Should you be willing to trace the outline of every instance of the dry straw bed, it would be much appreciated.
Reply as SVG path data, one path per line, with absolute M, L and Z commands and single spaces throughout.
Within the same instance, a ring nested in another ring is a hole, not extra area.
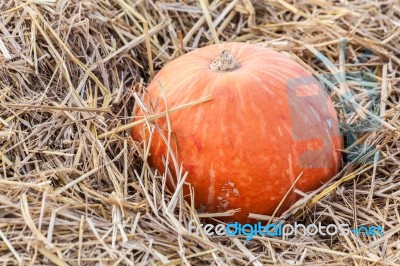
M 261 265 L 265 264 L 400 265 L 399 220 L 400 155 L 399 128 L 400 2 L 395 0 L 377 1 L 294 1 L 206 0 L 181 2 L 141 0 L 2 0 L 0 7 L 0 265 L 152 265 Z M 143 163 L 147 151 L 129 138 L 132 107 L 138 102 L 146 85 L 161 67 L 181 54 L 206 45 L 225 41 L 235 41 L 256 43 L 287 53 L 317 76 L 324 85 L 340 114 L 341 128 L 347 141 L 345 167 L 334 179 L 319 190 L 307 195 L 280 218 L 255 215 L 259 220 L 289 223 L 347 223 L 352 226 L 381 226 L 384 230 L 384 236 L 309 236 L 302 234 L 284 239 L 276 237 L 256 237 L 249 242 L 242 237 L 225 237 L 188 234 L 188 221 L 200 217 L 178 192 L 173 195 L 162 187 L 163 175 Z

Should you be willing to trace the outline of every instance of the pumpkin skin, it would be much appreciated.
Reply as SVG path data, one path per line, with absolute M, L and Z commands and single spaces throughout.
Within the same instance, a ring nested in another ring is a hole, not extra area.
M 340 149 L 342 145 L 336 111 L 328 96 L 315 78 L 306 70 L 287 56 L 267 48 L 251 44 L 239 43 L 226 43 L 201 48 L 186 54 L 168 63 L 156 76 L 148 87 L 144 102 L 152 114 L 166 111 L 165 101 L 168 109 L 211 95 L 212 100 L 168 114 L 171 128 L 171 145 L 179 162 L 188 173 L 186 181 L 194 188 L 195 198 L 195 206 L 199 212 L 221 212 L 233 209 L 241 210 L 221 220 L 227 221 L 252 222 L 247 216 L 251 213 L 271 215 L 287 192 L 286 199 L 281 206 L 279 214 L 300 198 L 294 189 L 288 192 L 294 181 L 302 173 L 294 188 L 306 192 L 314 190 L 333 177 L 339 171 L 341 160 Z M 161 158 L 166 156 L 167 149 L 163 138 L 155 131 L 150 144 L 150 164 L 164 174 L 165 168 Z M 240 65 L 239 69 L 224 71 L 213 71 L 209 65 L 226 49 Z M 150 137 L 147 125 L 133 127 L 131 134 L 134 140 L 141 141 Z M 163 134 L 167 136 L 167 119 L 163 118 L 154 122 L 162 128 Z M 135 120 L 144 115 L 138 107 Z M 172 180 L 167 180 L 168 187 L 174 189 Z M 188 195 L 189 191 L 184 185 L 184 194 Z M 171 173 L 175 172 L 170 162 Z

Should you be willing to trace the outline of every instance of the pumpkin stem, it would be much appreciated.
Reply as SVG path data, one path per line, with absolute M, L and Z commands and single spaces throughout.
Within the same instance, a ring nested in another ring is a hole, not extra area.
M 239 68 L 240 68 L 240 63 L 227 51 L 229 50 L 223 50 L 219 56 L 210 64 L 210 69 L 213 71 L 223 71 L 221 72 L 233 71 Z

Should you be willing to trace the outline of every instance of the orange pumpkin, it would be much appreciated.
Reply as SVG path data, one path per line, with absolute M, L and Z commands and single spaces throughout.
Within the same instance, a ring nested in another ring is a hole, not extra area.
M 248 213 L 272 214 L 287 192 L 286 198 L 279 211 L 284 211 L 300 197 L 290 188 L 298 176 L 303 173 L 293 188 L 306 192 L 314 190 L 330 179 L 338 172 L 341 161 L 341 140 L 336 112 L 330 99 L 315 78 L 306 70 L 287 56 L 267 48 L 252 44 L 238 43 L 226 43 L 201 48 L 186 54 L 167 64 L 156 76 L 147 89 L 148 93 L 144 101 L 151 113 L 158 113 L 198 99 L 212 95 L 212 100 L 169 114 L 171 143 L 179 162 L 188 173 L 187 181 L 193 186 L 195 195 L 195 205 L 199 212 L 222 212 L 232 209 L 241 209 L 225 221 L 249 222 Z M 161 172 L 166 171 L 162 160 L 167 151 L 164 138 L 155 132 L 150 143 L 150 163 Z M 140 141 L 149 137 L 147 126 L 137 126 L 132 129 L 132 136 L 134 140 Z M 167 136 L 167 126 L 166 118 L 155 120 Z M 136 112 L 137 116 L 144 116 L 140 107 Z M 167 185 L 174 188 L 170 180 Z

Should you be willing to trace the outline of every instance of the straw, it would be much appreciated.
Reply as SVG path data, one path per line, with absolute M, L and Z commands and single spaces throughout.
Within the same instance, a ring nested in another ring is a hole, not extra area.
M 221 1 L 202 0 L 198 1 L 58 0 L 40 0 L 0 2 L 0 264 L 13 265 L 316 265 L 400 265 L 399 221 L 400 183 L 400 9 L 397 1 L 345 1 L 295 0 L 257 1 L 243 0 Z M 176 157 L 172 133 L 163 137 L 169 144 L 167 162 L 172 163 L 180 182 L 177 191 L 171 191 L 164 185 L 173 172 L 160 173 L 149 165 L 151 156 L 149 143 L 135 143 L 130 136 L 130 129 L 135 126 L 149 126 L 153 134 L 166 131 L 155 125 L 158 119 L 213 101 L 211 96 L 168 108 L 165 112 L 153 113 L 149 107 L 145 117 L 134 117 L 134 106 L 143 108 L 147 85 L 163 66 L 178 56 L 209 44 L 235 41 L 247 42 L 272 48 L 290 56 L 316 77 L 329 95 L 339 115 L 342 135 L 345 139 L 343 168 L 334 178 L 314 191 L 307 193 L 292 187 L 301 199 L 282 215 L 259 213 L 250 216 L 264 222 L 340 224 L 345 223 L 351 226 L 382 226 L 384 236 L 308 236 L 302 233 L 281 238 L 256 236 L 248 242 L 245 237 L 207 236 L 203 230 L 197 235 L 189 231 L 190 220 L 198 224 L 232 215 L 239 210 L 229 210 L 219 213 L 201 213 L 181 195 L 189 177 L 182 166 L 183 158 Z

